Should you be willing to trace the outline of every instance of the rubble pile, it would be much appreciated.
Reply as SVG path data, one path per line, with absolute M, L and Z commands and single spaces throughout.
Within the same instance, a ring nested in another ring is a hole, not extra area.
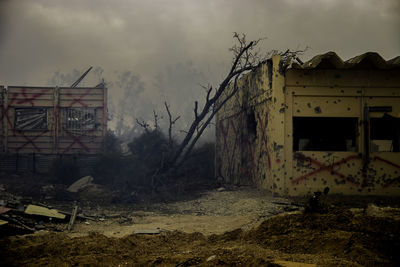
M 61 188 L 57 185 L 44 185 L 40 187 L 40 191 L 25 197 L 7 191 L 4 184 L 0 184 L 0 232 L 1 236 L 24 234 L 32 233 L 41 230 L 58 231 L 71 230 L 76 219 L 85 220 L 97 220 L 98 218 L 84 215 L 79 207 L 76 201 L 70 201 L 75 198 L 74 194 L 94 184 L 79 181 L 94 180 L 84 176 L 68 188 Z M 56 198 L 54 196 L 61 192 L 58 196 L 67 196 L 63 202 L 54 202 L 54 204 L 47 204 Z M 23 190 L 24 183 L 21 183 L 20 190 Z M 62 209 L 55 207 L 56 206 L 62 207 Z

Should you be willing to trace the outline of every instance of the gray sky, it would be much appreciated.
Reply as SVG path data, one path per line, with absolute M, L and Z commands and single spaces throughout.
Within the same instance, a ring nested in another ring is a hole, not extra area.
M 0 85 L 47 85 L 55 72 L 70 73 L 75 69 L 84 72 L 90 65 L 103 68 L 103 77 L 115 84 L 118 76 L 127 71 L 137 74 L 146 86 L 143 96 L 150 101 L 155 97 L 163 98 L 167 95 L 172 106 L 178 106 L 182 101 L 193 102 L 186 96 L 193 91 L 193 98 L 199 97 L 203 91 L 198 84 L 217 83 L 228 68 L 232 58 L 227 49 L 233 45 L 232 32 L 245 32 L 249 39 L 267 37 L 260 47 L 266 51 L 273 49 L 283 50 L 310 47 L 302 60 L 307 60 L 313 55 L 335 50 L 344 60 L 370 50 L 379 52 L 386 60 L 400 55 L 400 0 L 199 0 L 45 0 L 0 0 Z M 164 89 L 160 91 L 160 76 L 165 80 L 183 76 L 182 67 L 188 64 L 196 74 L 192 80 L 166 84 Z M 192 88 L 175 88 L 169 92 L 167 86 L 188 86 Z M 180 90 L 186 90 L 185 99 L 180 98 Z M 115 96 L 122 95 L 114 85 Z M 97 78 L 89 77 L 88 83 L 92 78 L 94 84 Z

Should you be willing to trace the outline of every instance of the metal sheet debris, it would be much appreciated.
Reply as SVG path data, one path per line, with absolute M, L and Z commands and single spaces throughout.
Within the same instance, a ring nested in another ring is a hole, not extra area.
M 26 214 L 37 215 L 45 216 L 55 218 L 61 219 L 65 219 L 66 216 L 64 214 L 60 213 L 55 209 L 49 209 L 41 206 L 33 205 L 28 205 L 25 211 Z

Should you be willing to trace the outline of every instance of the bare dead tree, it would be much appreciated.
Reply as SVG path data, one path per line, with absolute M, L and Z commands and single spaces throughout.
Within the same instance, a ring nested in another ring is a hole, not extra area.
M 262 57 L 256 49 L 258 44 L 262 39 L 255 40 L 248 43 L 244 34 L 240 35 L 238 33 L 234 33 L 234 38 L 236 43 L 230 50 L 233 54 L 233 59 L 231 68 L 219 86 L 214 90 L 212 86 L 209 86 L 206 91 L 206 102 L 200 111 L 197 100 L 194 105 L 194 119 L 189 128 L 184 138 L 179 145 L 173 156 L 165 167 L 165 171 L 177 168 L 185 161 L 199 139 L 216 114 L 223 106 L 238 90 L 237 81 L 242 75 L 256 68 L 266 60 L 266 58 Z M 230 84 L 232 84 L 232 90 L 227 94 L 224 93 Z
M 179 145 L 171 159 L 167 162 L 164 168 L 165 172 L 178 168 L 188 159 L 191 152 L 199 139 L 205 130 L 212 121 L 217 112 L 225 105 L 225 103 L 235 95 L 239 89 L 238 84 L 238 79 L 243 75 L 255 69 L 265 62 L 275 54 L 280 54 L 282 57 L 283 67 L 287 68 L 291 63 L 293 59 L 301 62 L 298 56 L 308 49 L 306 48 L 303 50 L 280 52 L 276 50 L 271 50 L 262 56 L 257 46 L 264 38 L 247 42 L 245 34 L 239 34 L 235 32 L 233 37 L 236 43 L 230 50 L 233 54 L 232 66 L 220 85 L 214 90 L 212 86 L 204 87 L 206 94 L 206 101 L 200 112 L 197 100 L 194 104 L 194 119 L 189 128 L 184 138 Z M 230 85 L 230 90 L 227 90 Z

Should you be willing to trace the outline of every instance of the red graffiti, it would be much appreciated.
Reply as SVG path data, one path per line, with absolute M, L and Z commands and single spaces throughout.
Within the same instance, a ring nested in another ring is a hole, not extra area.
M 227 122 L 224 126 L 224 121 L 220 121 L 219 124 L 219 128 L 222 134 L 224 143 L 222 151 L 223 154 L 226 154 L 228 170 L 228 175 L 232 176 L 235 165 L 233 164 L 234 160 L 234 158 L 238 144 L 240 135 L 239 136 L 239 131 L 232 120 L 227 118 Z M 229 130 L 232 128 L 234 136 L 234 142 L 232 147 L 229 147 L 228 146 Z M 231 153 L 229 153 L 230 151 L 229 152 L 230 148 L 231 148 Z
M 399 170 L 400 170 L 400 165 L 394 163 L 390 161 L 385 159 L 378 156 L 375 156 L 373 159 L 373 161 L 381 161 Z M 399 181 L 400 181 L 400 176 L 393 179 L 387 183 L 381 186 L 384 188 L 386 188 L 390 186 Z
M 79 136 L 75 136 L 74 134 L 70 132 L 65 129 L 63 129 L 66 134 L 67 132 L 67 134 L 72 140 L 71 144 L 66 148 L 64 150 L 62 153 L 66 153 L 67 152 L 71 149 L 74 144 L 79 144 L 86 152 L 90 152 L 90 150 L 81 140 Z
M 233 165 L 235 155 L 236 153 L 236 149 L 237 147 L 239 134 L 237 128 L 236 128 L 234 123 L 233 120 L 229 120 L 228 122 L 228 126 L 230 124 L 233 130 L 235 138 L 234 139 L 234 143 L 232 153 L 230 157 L 229 159 L 228 157 L 228 166 L 231 166 L 230 172 L 232 173 L 229 175 L 233 176 L 232 175 L 234 168 L 234 163 Z M 228 128 L 229 130 L 229 127 Z
M 7 107 L 3 109 L 2 116 L 2 122 L 4 117 L 7 119 L 7 122 L 10 128 L 13 128 L 13 126 L 12 122 L 11 122 L 8 114 L 9 110 L 9 109 L 16 99 L 19 94 L 18 92 L 14 92 L 11 97 L 10 101 L 7 105 Z
M 347 179 L 345 175 L 334 170 L 334 167 L 336 167 L 346 163 L 353 160 L 359 159 L 359 155 L 352 155 L 335 163 L 330 165 L 326 165 L 314 159 L 307 157 L 303 156 L 305 155 L 298 154 L 303 160 L 310 161 L 312 165 L 313 164 L 319 167 L 319 168 L 306 174 L 299 177 L 293 180 L 292 179 L 292 184 L 297 184 L 301 181 L 311 176 L 324 171 L 328 171 L 332 174 L 346 180 L 350 183 L 356 185 L 356 184 L 348 179 Z
M 255 161 L 254 153 L 254 149 L 252 144 L 249 139 L 247 139 L 247 143 L 248 151 L 250 162 L 250 173 L 253 178 L 254 176 L 254 170 L 256 166 Z
M 268 147 L 268 140 L 266 132 L 268 124 L 268 113 L 266 113 L 264 120 L 265 121 L 262 121 L 259 113 L 257 115 L 258 120 L 261 125 L 261 133 L 262 131 L 261 139 L 264 145 L 265 145 L 266 155 L 267 153 L 268 166 L 271 170 L 271 162 L 270 155 Z
M 331 165 L 325 165 L 319 162 L 314 159 L 308 157 L 304 157 L 303 160 L 306 160 L 321 168 L 310 172 L 293 180 L 292 179 L 292 184 L 297 184 L 301 181 L 311 176 L 323 171 L 329 171 L 333 174 L 341 178 L 345 178 L 351 184 L 355 185 L 355 183 L 347 179 L 346 178 L 346 176 L 338 172 L 333 169 L 334 167 L 339 166 L 352 160 L 360 159 L 358 155 L 353 155 L 346 158 Z M 371 160 L 376 161 L 380 161 L 385 163 L 399 170 L 400 170 L 400 165 L 397 164 L 385 159 L 378 156 L 376 156 Z M 394 184 L 399 181 L 400 181 L 400 176 L 395 178 L 383 185 L 381 187 L 386 188 Z M 362 188 L 366 186 L 366 182 L 367 176 L 364 172 L 363 174 L 364 180 L 362 184 Z
M 88 104 L 82 101 L 85 96 L 89 94 L 92 89 L 93 88 L 87 88 L 85 91 L 76 98 L 75 98 L 71 92 L 71 90 L 75 90 L 73 89 L 69 89 L 66 95 L 71 98 L 72 98 L 73 102 L 72 100 L 68 107 L 72 107 L 75 103 L 79 103 L 82 107 L 88 107 Z
M 39 147 L 38 148 L 34 142 L 35 140 L 47 132 L 48 132 L 47 130 L 40 133 L 41 134 L 32 137 L 26 136 L 22 131 L 21 133 L 23 137 L 27 140 L 27 142 L 23 144 L 19 147 L 18 146 L 17 151 L 21 150 L 23 148 L 29 144 L 33 145 L 32 146 L 35 150 L 36 151 L 40 152 L 42 150 Z
M 27 96 L 27 89 L 25 88 L 21 88 L 21 92 L 17 92 L 13 92 L 9 101 L 7 105 L 7 107 L 3 107 L 2 117 L 1 118 L 1 123 L 5 117 L 10 128 L 13 128 L 13 125 L 9 117 L 8 113 L 10 108 L 14 103 L 20 105 L 26 103 L 30 103 L 33 108 L 35 106 L 34 101 L 36 99 L 43 95 L 50 90 L 51 90 L 51 88 L 43 89 L 41 89 L 40 93 L 37 93 L 31 96 Z M 18 96 L 21 94 L 24 98 L 17 101 L 16 101 Z
M 35 106 L 34 101 L 34 100 L 43 95 L 50 90 L 51 90 L 51 88 L 43 89 L 42 88 L 40 93 L 33 94 L 35 95 L 29 97 L 27 94 L 26 89 L 27 88 L 22 88 L 21 90 L 21 94 L 25 98 L 18 101 L 17 100 L 17 104 L 19 104 L 30 103 L 33 108 Z
M 224 151 L 227 147 L 227 141 L 229 130 L 229 118 L 228 121 L 226 128 L 225 129 L 224 123 L 221 119 L 220 124 L 220 129 L 222 133 L 224 141 L 224 145 L 223 149 Z

